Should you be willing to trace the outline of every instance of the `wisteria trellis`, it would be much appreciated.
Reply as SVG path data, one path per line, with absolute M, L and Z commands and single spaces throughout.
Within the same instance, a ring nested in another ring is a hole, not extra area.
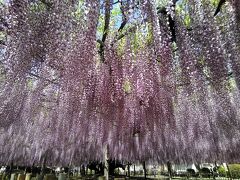
M 97 159 L 102 159 L 103 146 L 108 145 L 110 157 L 123 160 L 140 161 L 144 160 L 162 163 L 169 161 L 178 162 L 222 161 L 235 162 L 240 160 L 239 150 L 240 146 L 240 96 L 239 92 L 240 80 L 240 33 L 240 1 L 230 1 L 226 3 L 219 14 L 214 17 L 217 0 L 188 0 L 178 1 L 175 8 L 175 0 L 166 3 L 168 13 L 175 22 L 176 42 L 172 42 L 167 15 L 158 11 L 162 0 L 71 0 L 12 0 L 1 4 L 1 35 L 5 42 L 1 44 L 0 85 L 0 163 L 34 164 L 65 165 L 71 164 L 75 165 Z

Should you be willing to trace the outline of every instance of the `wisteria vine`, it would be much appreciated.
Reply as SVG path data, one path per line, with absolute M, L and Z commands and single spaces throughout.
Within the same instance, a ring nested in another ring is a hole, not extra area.
M 130 161 L 145 161 L 162 163 L 171 162 L 190 162 L 219 161 L 236 162 L 240 160 L 239 151 L 240 143 L 240 107 L 239 103 L 240 69 L 239 1 L 227 1 L 216 14 L 217 3 L 212 0 L 188 0 L 184 1 L 170 0 L 164 4 L 162 0 L 102 0 L 65 0 L 12 0 L 0 4 L 0 48 L 1 52 L 0 65 L 0 163 L 5 164 L 11 163 L 29 165 L 35 164 L 62 165 L 77 165 L 94 160 L 102 160 L 104 146 L 108 145 L 110 158 Z

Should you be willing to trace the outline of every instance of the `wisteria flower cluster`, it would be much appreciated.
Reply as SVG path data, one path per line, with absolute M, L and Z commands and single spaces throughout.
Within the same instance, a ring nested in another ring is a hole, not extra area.
M 169 2 L 157 0 L 40 0 L 11 0 L 0 4 L 0 164 L 8 164 L 12 163 L 24 165 L 40 164 L 57 165 L 77 165 L 94 160 L 102 160 L 104 146 L 108 145 L 110 158 L 135 162 L 144 161 L 163 163 L 170 162 L 193 162 L 214 161 L 235 162 L 240 161 L 239 149 L 240 145 L 240 55 L 240 1 L 229 1 L 222 5 L 220 11 L 214 16 L 215 9 L 220 7 L 213 0 L 191 0 L 185 1 L 169 0 Z

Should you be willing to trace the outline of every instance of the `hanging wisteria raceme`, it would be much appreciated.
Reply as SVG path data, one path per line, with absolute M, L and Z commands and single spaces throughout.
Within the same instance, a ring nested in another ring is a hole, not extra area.
M 205 136 L 208 140 L 212 152 L 203 152 L 201 153 L 216 159 L 227 159 L 224 157 L 230 153 L 222 153 L 226 151 L 226 147 L 230 144 L 224 144 L 229 142 L 234 138 L 230 137 L 226 142 L 225 140 L 230 133 L 226 131 L 238 131 L 238 127 L 234 126 L 230 127 L 230 123 L 237 125 L 237 118 L 234 114 L 236 109 L 230 100 L 230 97 L 227 89 L 227 85 L 222 85 L 222 83 L 226 83 L 228 78 L 227 66 L 228 60 L 224 55 L 224 48 L 221 52 L 221 41 L 217 39 L 219 36 L 216 28 L 217 24 L 213 27 L 211 27 L 214 23 L 212 19 L 206 17 L 207 21 L 203 24 L 207 24 L 202 31 L 195 31 L 194 26 L 201 26 L 197 20 L 202 17 L 197 14 L 197 6 L 191 2 L 194 8 L 190 11 L 193 22 L 191 25 L 193 29 L 187 29 L 188 33 L 191 37 L 191 40 L 187 40 L 187 44 L 183 45 L 178 45 L 181 49 L 186 50 L 184 47 L 191 45 L 193 50 L 190 56 L 186 56 L 188 57 L 196 59 L 189 61 L 187 66 L 184 65 L 181 70 L 187 69 L 187 71 L 181 71 L 187 75 L 181 75 L 180 78 L 185 77 L 192 77 L 193 87 L 194 85 L 193 91 L 190 87 L 191 96 L 187 96 L 191 99 L 184 98 L 184 101 L 188 100 L 188 108 L 190 107 L 190 112 L 196 112 L 200 111 L 199 114 L 189 113 L 195 116 L 189 119 L 198 118 L 192 122 L 196 125 L 191 127 L 188 122 L 187 124 L 197 137 L 192 138 L 197 142 L 199 138 L 202 141 Z M 192 148 L 191 151 L 195 152 L 201 150 L 202 143 L 197 143 L 197 150 Z M 217 32 L 212 32 L 207 35 L 198 37 L 200 32 L 208 33 L 209 30 Z M 180 56 L 191 52 L 191 49 L 183 53 L 180 53 Z M 180 40 L 181 44 L 186 38 L 186 33 L 183 39 Z M 191 84 L 187 83 L 182 85 L 187 85 L 188 90 Z M 202 82 L 202 78 L 206 79 L 206 83 Z M 180 61 L 188 59 L 186 58 L 180 58 Z M 181 33 L 185 30 L 179 29 Z M 207 112 L 208 117 L 204 116 Z M 209 11 L 206 15 L 211 14 Z M 220 137 L 222 141 L 218 141 Z M 206 6 L 204 10 L 208 9 Z M 191 102 L 195 104 L 190 105 Z M 204 146 L 208 145 L 206 142 Z M 203 38 L 209 38 L 208 40 Z M 194 56 L 195 53 L 198 56 Z M 219 127 L 220 123 L 222 127 Z M 200 118 L 204 117 L 204 119 Z
M 109 147 L 109 158 L 135 162 L 145 161 L 162 163 L 171 162 L 188 162 L 221 161 L 236 162 L 240 160 L 238 150 L 240 137 L 239 126 L 239 62 L 239 5 L 236 1 L 224 4 L 219 13 L 214 17 L 216 5 L 212 0 L 192 1 L 169 1 L 165 7 L 159 7 L 160 0 L 138 0 L 122 1 L 104 0 L 62 1 L 58 0 L 48 1 L 13 0 L 1 5 L 1 19 L 0 30 L 5 42 L 1 44 L 0 85 L 0 163 L 26 165 L 77 165 L 95 160 L 102 160 L 104 147 Z

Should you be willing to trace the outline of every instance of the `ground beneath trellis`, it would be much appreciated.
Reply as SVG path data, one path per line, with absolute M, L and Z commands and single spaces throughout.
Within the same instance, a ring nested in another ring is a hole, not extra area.
M 108 179 L 113 180 L 121 180 L 125 179 L 134 180 L 144 180 L 145 178 L 142 176 L 131 176 L 130 178 L 125 176 L 119 176 L 117 177 L 111 177 Z M 172 180 L 214 180 L 212 177 L 210 178 L 191 177 L 187 178 L 188 177 L 173 177 Z M 155 175 L 157 176 L 146 176 L 148 177 L 145 179 L 151 180 L 169 180 L 169 177 L 160 175 Z M 88 177 L 73 177 L 73 179 L 71 180 L 96 180 L 99 178 L 95 176 L 90 177 L 90 176 Z M 230 178 L 224 177 L 216 177 L 215 180 L 226 180 L 230 180 Z M 240 179 L 233 179 L 232 177 L 232 180 L 240 180 Z

